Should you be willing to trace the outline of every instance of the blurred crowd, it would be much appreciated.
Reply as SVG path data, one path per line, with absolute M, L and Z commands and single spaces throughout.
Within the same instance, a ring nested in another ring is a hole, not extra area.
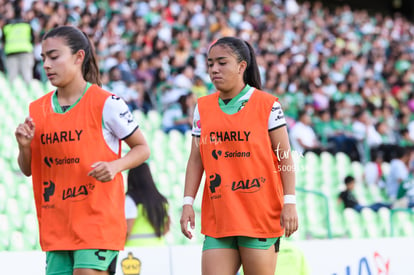
M 223 36 L 237 36 L 249 41 L 255 49 L 259 63 L 264 90 L 277 96 L 284 109 L 294 149 L 301 153 L 309 151 L 319 152 L 327 150 L 334 153 L 340 151 L 347 153 L 354 160 L 369 162 L 373 151 L 378 152 L 388 162 L 395 158 L 395 147 L 414 145 L 414 91 L 414 25 L 403 17 L 398 15 L 369 14 L 365 11 L 352 10 L 346 5 L 329 10 L 319 2 L 298 4 L 293 0 L 254 1 L 230 0 L 224 1 L 202 0 L 186 1 L 153 0 L 147 1 L 112 0 L 104 1 L 81 0 L 61 1 L 28 1 L 20 1 L 23 19 L 31 24 L 34 35 L 34 77 L 45 81 L 41 66 L 40 43 L 43 33 L 58 25 L 68 24 L 77 26 L 87 34 L 94 43 L 98 56 L 104 87 L 123 98 L 133 110 L 138 109 L 144 112 L 155 109 L 163 115 L 163 127 L 166 132 L 174 128 L 184 132 L 191 128 L 192 111 L 197 98 L 215 91 L 206 71 L 206 53 L 210 44 L 216 39 Z M 1 27 L 14 17 L 13 2 L 0 0 Z

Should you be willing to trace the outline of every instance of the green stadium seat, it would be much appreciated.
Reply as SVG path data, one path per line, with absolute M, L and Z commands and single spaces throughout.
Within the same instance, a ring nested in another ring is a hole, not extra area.
M 32 212 L 35 207 L 34 198 L 33 192 L 31 186 L 25 183 L 19 183 L 17 187 L 16 198 L 19 202 L 21 212 L 24 213 L 28 213 Z
M 27 85 L 20 76 L 16 78 L 15 78 L 13 82 L 10 86 L 14 96 L 18 102 L 24 102 L 31 98 L 30 93 L 30 85 Z
M 10 170 L 5 170 L 0 173 L 0 182 L 4 187 L 8 197 L 10 198 L 10 197 L 14 198 L 16 195 L 17 191 L 16 187 L 17 183 L 17 176 Z
M 414 215 L 408 211 L 402 211 L 398 211 L 393 214 L 391 222 L 392 222 L 393 228 L 392 236 L 395 237 L 412 237 L 414 234 L 414 227 L 412 222 L 411 221 L 411 215 Z
M 172 130 L 166 135 L 168 135 L 167 140 L 169 142 L 167 142 L 170 155 L 171 155 L 171 153 L 181 152 L 184 151 L 184 135 L 180 132 L 177 130 Z
M 8 198 L 6 203 L 6 207 L 7 211 L 6 213 L 9 219 L 9 223 L 11 227 L 15 230 L 19 230 L 22 228 L 23 220 L 23 214 L 21 211 L 19 203 L 15 198 Z
M 48 91 L 45 86 L 42 82 L 36 79 L 33 79 L 30 84 L 30 87 L 31 99 L 34 99 L 39 98 L 48 92 Z
M 9 242 L 9 236 L 11 232 L 11 228 L 9 223 L 9 219 L 7 215 L 5 214 L 1 214 L 0 212 L 0 251 L 8 250 Z
M 161 127 L 162 117 L 162 116 L 158 111 L 154 110 L 149 110 L 146 116 L 151 126 L 152 130 L 158 129 Z
M 25 241 L 30 248 L 34 249 L 38 249 L 39 245 L 39 232 L 37 219 L 36 214 L 32 213 L 34 214 L 26 214 L 23 219 L 23 227 L 21 231 L 23 233 Z
M 9 250 L 12 251 L 28 251 L 32 250 L 32 248 L 25 240 L 23 233 L 19 231 L 12 231 L 10 235 Z
M 336 160 L 334 156 L 330 153 L 325 151 L 321 153 L 320 156 L 321 167 L 323 167 L 324 171 L 324 173 L 336 173 L 336 169 L 333 169 L 331 168 L 336 166 Z
M 383 208 L 385 207 L 378 209 L 378 224 L 381 229 L 383 238 L 384 237 L 389 237 L 391 233 L 390 230 L 391 230 L 390 211 L 388 208 Z
M 3 236 L 8 236 L 10 234 L 11 228 L 9 220 L 9 216 L 8 218 L 7 214 L 0 214 L 0 236 L 1 236 L 0 240 L 6 237 Z
M 344 220 L 343 211 L 343 207 L 340 205 L 338 205 L 337 201 L 331 201 L 329 210 L 330 216 L 330 220 L 332 235 L 335 238 L 342 238 L 346 237 L 346 228 Z
M 349 237 L 354 239 L 358 239 L 366 237 L 366 232 L 365 234 L 364 226 L 361 220 L 360 214 L 358 212 L 351 208 L 345 208 L 344 211 L 344 218 L 345 226 L 347 230 Z
M 338 175 L 339 180 L 343 180 L 345 177 L 351 173 L 352 173 L 351 162 L 349 156 L 342 152 L 339 152 L 335 154 L 336 164 Z
M 384 202 L 384 199 L 381 193 L 381 192 L 380 188 L 376 185 L 370 185 L 368 186 L 367 187 L 367 191 L 371 196 L 372 202 Z
M 357 199 L 361 205 L 368 205 L 368 200 L 370 200 L 366 197 L 368 197 L 367 192 L 363 183 L 361 182 L 356 182 L 355 185 L 354 191 L 353 191 Z
M 170 199 L 173 198 L 172 188 L 173 184 L 171 174 L 168 173 L 163 171 L 159 171 L 158 176 L 158 180 L 156 183 L 159 190 L 163 195 Z
M 1 89 L 0 98 L 0 104 L 4 103 L 4 106 L 7 101 L 8 97 L 12 95 L 10 85 L 7 79 L 1 71 L 0 74 L 0 85 Z
M 0 184 L 0 214 L 5 213 L 6 209 L 6 201 L 8 197 L 8 193 L 5 185 L 1 183 Z
M 307 235 L 313 238 L 323 239 L 328 237 L 327 223 L 326 214 L 326 207 L 323 202 L 321 198 L 310 195 L 305 196 L 306 211 L 305 212 L 307 217 L 307 221 L 306 226 L 307 224 L 306 233 Z
M 352 173 L 354 177 L 356 182 L 364 183 L 364 169 L 363 165 L 360 162 L 354 161 L 351 164 L 352 169 Z
M 379 220 L 376 212 L 369 208 L 363 208 L 361 211 L 361 217 L 366 229 L 367 235 L 370 238 L 378 238 L 383 237 L 383 233 L 380 226 L 379 225 Z

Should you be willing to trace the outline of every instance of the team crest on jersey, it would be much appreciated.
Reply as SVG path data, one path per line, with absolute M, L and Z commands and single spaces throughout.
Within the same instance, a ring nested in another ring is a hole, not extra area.
M 201 124 L 200 120 L 196 120 L 198 121 L 194 122 L 194 127 L 201 129 Z
M 241 102 L 241 104 L 238 110 L 239 111 L 244 108 L 248 101 L 249 100 L 243 100 L 245 101 Z

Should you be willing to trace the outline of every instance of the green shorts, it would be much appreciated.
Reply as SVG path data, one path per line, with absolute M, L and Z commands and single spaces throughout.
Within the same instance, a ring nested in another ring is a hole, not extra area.
M 275 252 L 279 252 L 280 237 L 272 238 L 256 238 L 241 236 L 235 236 L 219 238 L 215 238 L 206 236 L 203 245 L 203 250 L 214 249 L 224 249 L 222 248 L 238 249 L 238 247 L 245 247 L 250 248 L 268 250 L 273 244 L 275 247 Z
M 86 250 L 64 251 L 50 251 L 46 252 L 46 275 L 72 275 L 74 269 L 81 268 L 94 269 L 104 271 L 108 270 L 111 274 L 115 274 L 116 264 L 117 258 L 119 251 L 108 250 L 98 249 L 84 249 Z

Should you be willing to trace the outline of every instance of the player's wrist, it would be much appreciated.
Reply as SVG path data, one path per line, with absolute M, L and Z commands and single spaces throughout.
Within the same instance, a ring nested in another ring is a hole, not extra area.
M 284 195 L 284 204 L 296 204 L 296 196 L 294 195 Z
M 183 206 L 187 205 L 192 206 L 193 206 L 194 200 L 194 198 L 190 196 L 185 196 L 183 199 Z

